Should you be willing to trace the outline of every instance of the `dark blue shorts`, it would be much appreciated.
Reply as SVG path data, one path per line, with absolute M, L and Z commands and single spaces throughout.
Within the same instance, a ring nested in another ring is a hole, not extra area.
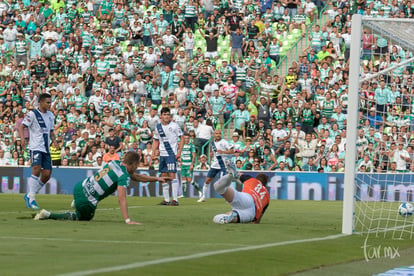
M 39 151 L 30 151 L 31 164 L 32 166 L 36 165 L 40 165 L 42 169 L 47 170 L 52 170 L 52 162 L 50 154 Z
M 175 157 L 169 156 L 160 156 L 159 171 L 159 172 L 164 173 L 170 172 L 175 173 L 177 172 L 177 161 Z
M 207 177 L 213 179 L 217 174 L 221 174 L 218 176 L 222 176 L 227 174 L 227 172 L 220 169 L 210 168 L 210 170 L 208 172 Z

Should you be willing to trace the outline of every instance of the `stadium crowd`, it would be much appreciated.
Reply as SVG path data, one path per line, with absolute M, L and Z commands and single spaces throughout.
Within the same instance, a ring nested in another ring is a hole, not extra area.
M 209 141 L 216 128 L 230 129 L 230 143 L 234 145 L 235 152 L 232 158 L 238 168 L 247 170 L 308 171 L 343 172 L 346 146 L 346 113 L 348 101 L 348 79 L 351 38 L 351 12 L 354 1 L 292 0 L 245 0 L 202 0 L 140 1 L 104 0 L 88 1 L 60 0 L 44 1 L 0 1 L 0 129 L 0 165 L 29 165 L 30 159 L 16 131 L 28 111 L 37 107 L 37 98 L 42 93 L 50 93 L 52 97 L 52 111 L 56 117 L 55 133 L 60 147 L 51 147 L 52 163 L 59 166 L 101 166 L 110 160 L 119 160 L 125 152 L 132 150 L 140 154 L 140 167 L 158 168 L 158 159 L 152 160 L 152 136 L 162 107 L 170 107 L 173 118 L 189 136 L 197 151 L 196 169 L 208 169 Z M 361 91 L 361 127 L 358 131 L 358 170 L 371 172 L 414 171 L 414 125 L 412 95 L 412 65 L 408 65 L 364 82 Z M 407 59 L 413 54 L 364 28 L 362 76 L 366 76 Z M 414 8 L 409 1 L 370 1 L 358 0 L 355 12 L 374 17 L 413 17 Z M 310 45 L 297 60 L 293 62 L 284 76 L 276 74 L 275 66 L 279 63 L 284 40 L 294 31 L 299 31 L 304 39 L 310 39 Z M 307 26 L 318 20 L 319 12 L 325 7 L 329 20 L 321 26 L 316 24 L 305 38 Z M 222 50 L 229 48 L 230 54 Z

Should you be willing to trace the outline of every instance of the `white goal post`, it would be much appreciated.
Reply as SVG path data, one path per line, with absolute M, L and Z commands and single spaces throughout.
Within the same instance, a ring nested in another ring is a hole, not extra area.
M 350 130 L 351 128 L 357 130 L 358 112 L 359 84 L 360 66 L 360 62 L 362 19 L 362 15 L 355 14 L 352 18 L 352 25 L 351 36 L 352 42 L 350 52 L 350 60 L 349 83 L 348 100 L 347 123 L 347 133 L 346 140 L 347 148 L 345 156 L 344 194 L 343 197 L 343 211 L 342 234 L 353 234 L 354 199 L 355 187 L 354 183 L 355 181 L 356 166 L 355 162 L 356 154 L 356 146 L 351 146 L 356 144 L 356 133 Z
M 361 77 L 362 37 L 364 26 L 370 26 L 375 32 L 377 24 L 391 24 L 391 22 L 398 24 L 410 24 L 411 31 L 414 29 L 414 20 L 411 19 L 387 18 L 370 18 L 355 14 L 352 18 L 352 27 L 351 36 L 352 42 L 350 52 L 347 123 L 345 166 L 343 202 L 342 225 L 342 233 L 349 235 L 355 233 L 356 209 L 356 202 L 362 200 L 355 195 L 360 195 L 360 188 L 356 186 L 358 181 L 363 177 L 358 178 L 357 171 L 357 137 L 359 128 L 360 112 L 360 93 L 362 83 L 387 74 L 392 74 L 393 70 L 404 68 L 409 64 L 413 64 L 414 57 L 408 57 L 403 61 L 378 72 L 374 72 L 367 77 Z M 411 239 L 413 236 L 414 223 L 411 217 L 409 222 L 406 218 L 399 218 L 395 204 L 389 205 L 391 201 L 387 198 L 381 196 L 380 201 L 386 204 L 375 206 L 371 210 L 369 206 L 357 212 L 363 212 L 368 209 L 369 216 L 361 215 L 367 217 L 368 222 L 363 221 L 369 226 L 366 227 L 367 233 L 388 231 L 388 229 L 404 229 L 402 233 L 409 233 Z M 388 38 L 394 36 L 393 42 L 399 45 L 403 48 L 413 51 L 414 47 L 414 37 L 411 33 L 410 37 L 402 37 L 401 32 L 409 32 L 402 28 L 394 34 L 390 30 L 380 28 L 379 33 L 383 36 Z M 402 183 L 410 187 L 414 174 L 410 174 L 408 182 L 405 177 L 401 182 L 395 177 L 394 185 Z M 412 200 L 411 195 L 408 195 L 406 190 L 402 196 L 398 195 L 398 199 Z M 388 178 L 385 174 L 383 182 L 387 185 Z M 380 193 L 385 194 L 390 191 L 381 190 Z

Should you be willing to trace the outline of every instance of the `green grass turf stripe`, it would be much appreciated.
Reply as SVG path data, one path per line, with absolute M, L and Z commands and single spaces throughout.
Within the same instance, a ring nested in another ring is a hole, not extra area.
M 191 245 L 195 242 L 185 242 L 181 241 L 177 242 L 159 241 L 140 241 L 122 240 L 124 241 L 118 240 L 103 240 L 81 239 L 57 238 L 34 237 L 0 236 L 0 239 L 13 240 L 11 239 L 20 240 L 45 241 L 63 242 L 78 243 L 94 243 L 117 244 L 141 244 L 174 245 Z M 235 246 L 239 247 L 248 246 L 247 244 L 227 243 L 206 243 L 198 242 L 199 245 L 208 246 Z
M 248 246 L 239 248 L 228 249 L 198 253 L 185 256 L 166 258 L 142 262 L 138 262 L 125 265 L 116 266 L 104 268 L 91 270 L 80 271 L 69 273 L 62 274 L 59 276 L 74 276 L 89 275 L 101 273 L 115 272 L 130 269 L 138 268 L 147 266 L 156 265 L 180 261 L 190 260 L 205 257 L 223 254 L 245 251 L 261 249 L 273 247 L 290 245 L 295 244 L 315 242 L 321 241 L 330 240 L 346 237 L 348 235 L 338 234 L 329 236 L 306 239 L 286 241 L 265 244 L 252 246 Z

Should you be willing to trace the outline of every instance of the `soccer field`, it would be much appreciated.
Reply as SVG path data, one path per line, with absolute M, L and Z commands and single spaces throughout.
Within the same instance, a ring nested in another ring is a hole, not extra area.
M 272 201 L 260 225 L 248 224 L 217 225 L 212 222 L 213 215 L 229 210 L 229 206 L 221 199 L 210 199 L 201 205 L 193 199 L 182 199 L 180 207 L 158 206 L 159 198 L 128 197 L 131 218 L 143 223 L 143 226 L 127 225 L 123 222 L 116 197 L 110 197 L 101 203 L 93 221 L 89 222 L 55 221 L 33 221 L 32 216 L 35 212 L 26 209 L 21 195 L 1 194 L 0 247 L 0 262 L 2 275 L 144 275 L 282 275 L 300 273 L 311 275 L 372 275 L 398 266 L 413 265 L 413 242 L 409 240 L 397 241 L 371 237 L 368 244 L 374 247 L 392 247 L 399 251 L 399 256 L 378 259 L 376 255 L 368 261 L 364 261 L 364 236 L 340 236 L 341 226 L 342 202 L 322 201 Z M 61 195 L 38 195 L 38 202 L 44 208 L 55 211 L 68 210 L 72 197 Z

